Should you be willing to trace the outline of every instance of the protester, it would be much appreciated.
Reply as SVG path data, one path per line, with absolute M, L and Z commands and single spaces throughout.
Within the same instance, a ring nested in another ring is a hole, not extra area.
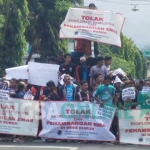
M 75 97 L 79 90 L 77 85 L 76 85 L 72 83 L 71 82 L 71 78 L 69 74 L 66 74 L 64 77 L 64 84 L 59 87 L 59 91 L 60 99 L 62 100 L 71 101 L 75 101 Z
M 88 82 L 84 80 L 80 82 L 80 84 L 81 90 L 77 93 L 76 98 L 75 100 L 80 101 L 84 101 L 93 102 L 93 98 L 92 94 L 88 91 Z
M 66 54 L 64 55 L 65 61 L 66 62 L 62 64 L 59 68 L 59 79 L 60 77 L 60 76 L 64 74 L 68 74 L 72 77 L 75 78 L 75 70 L 76 66 L 72 63 L 71 62 L 71 58 L 70 54 Z
M 85 57 L 81 57 L 80 60 L 80 65 L 76 67 L 76 79 L 79 83 L 80 82 L 83 80 L 85 80 L 89 82 L 89 77 L 90 67 L 86 65 L 86 58 Z
M 114 81 L 113 84 L 114 82 L 115 92 L 115 96 L 113 102 L 115 108 L 116 106 L 116 112 L 113 119 L 111 128 L 111 132 L 115 135 L 116 139 L 116 141 L 111 143 L 115 144 L 119 144 L 118 138 L 119 140 L 118 133 L 119 128 L 118 123 L 118 110 L 117 112 L 118 108 L 118 103 L 121 93 L 122 89 L 121 86 L 123 82 L 122 82 L 118 76 L 116 76 Z
M 108 76 L 108 75 L 104 77 L 104 84 L 103 84 L 99 86 L 98 87 L 95 94 L 95 101 L 96 99 L 98 103 L 99 102 L 101 106 L 106 105 L 113 106 L 113 101 L 115 94 L 115 88 L 111 85 L 110 85 L 112 80 L 111 76 Z
M 143 87 L 144 85 L 145 87 L 144 82 L 145 81 L 141 80 L 136 83 L 136 87 L 138 91 L 142 91 Z
M 75 39 L 76 43 L 75 52 L 72 52 L 71 55 L 73 57 L 82 57 L 83 55 L 90 56 L 91 54 L 91 41 L 83 39 Z
M 132 109 L 136 109 L 137 103 L 137 95 L 139 93 L 137 93 L 135 88 L 135 99 L 132 99 L 128 97 L 127 100 L 123 100 L 122 97 L 122 92 L 120 95 L 118 106 L 119 109 L 125 109 L 123 110 Z M 127 88 L 133 87 L 133 85 L 132 81 L 128 80 L 124 82 L 126 83 L 125 84 L 124 89 Z
M 10 88 L 9 93 L 11 98 L 17 98 L 17 81 L 14 77 L 12 80 L 11 78 L 10 84 Z
M 3 90 L 10 90 L 10 82 L 5 80 L 3 83 L 2 91 Z
M 56 101 L 54 100 L 58 101 L 59 99 L 59 95 L 57 89 L 57 87 L 56 87 L 54 82 L 50 80 L 50 81 L 46 83 L 46 87 L 44 88 L 43 95 L 43 101 L 47 101 L 49 100 Z
M 92 89 L 91 90 L 94 98 L 96 92 L 97 87 L 103 83 L 103 82 L 101 74 L 95 74 L 94 77 L 95 82 L 92 86 Z M 96 103 L 98 102 L 94 99 L 94 103 Z
M 109 73 L 111 70 L 110 66 L 112 63 L 112 57 L 110 56 L 106 56 L 105 59 L 105 63 L 104 65 L 107 69 Z
M 64 58 L 64 54 L 62 50 L 61 49 L 58 53 L 57 63 L 58 65 L 62 65 L 65 61 Z
M 107 69 L 104 65 L 103 67 L 103 62 L 104 58 L 102 57 L 97 57 L 97 65 L 93 66 L 90 70 L 89 77 L 90 75 L 90 85 L 92 86 L 93 83 L 95 83 L 94 79 L 94 75 L 97 74 L 101 74 L 102 76 L 103 81 L 105 77 L 108 73 Z
M 95 81 L 95 84 L 98 86 L 102 84 L 103 83 L 102 76 L 101 74 L 95 74 L 93 77 Z
M 145 80 L 144 82 L 144 86 L 149 87 L 150 87 L 150 81 L 149 80 Z
M 122 82 L 118 76 L 117 75 L 114 81 L 115 93 L 115 99 L 117 99 L 117 102 L 119 98 L 122 90 L 121 86 L 123 82 Z M 116 103 L 116 105 L 117 105 L 117 104 Z
M 49 63 L 50 64 L 56 64 L 57 63 L 56 58 L 52 56 L 51 58 L 50 56 Z
M 72 52 L 71 55 L 73 57 L 83 57 L 81 56 L 86 55 L 87 57 L 91 56 L 91 41 L 86 39 L 75 39 L 76 43 L 75 49 L 74 51 L 76 52 Z M 94 42 L 94 52 L 95 56 L 98 56 L 99 54 L 98 47 L 98 43 Z M 96 4 L 90 3 L 89 5 L 89 9 L 95 10 L 96 9 L 97 9 L 95 5 Z
M 26 86 L 24 82 L 19 82 L 18 85 L 17 96 L 18 98 L 22 98 L 23 100 L 26 90 Z

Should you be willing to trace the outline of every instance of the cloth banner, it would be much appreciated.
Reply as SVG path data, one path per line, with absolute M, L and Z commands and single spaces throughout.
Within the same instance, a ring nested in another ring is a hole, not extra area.
M 46 86 L 46 83 L 51 80 L 54 81 L 54 82 L 57 87 L 58 83 L 58 75 L 59 65 L 46 64 L 42 63 L 29 62 L 28 66 L 29 66 L 28 82 L 31 84 L 37 85 L 40 86 Z
M 0 101 L 0 133 L 3 134 L 21 135 L 26 136 L 37 136 L 39 121 L 39 102 L 37 101 L 26 100 L 18 99 L 14 99 L 10 98 L 7 102 Z
M 8 102 L 6 101 L 8 101 L 10 96 L 9 95 L 9 90 L 0 90 L 0 101 Z
M 130 88 L 126 88 L 122 90 L 122 98 L 124 101 L 128 99 L 126 98 L 135 99 L 135 88 L 133 87 L 128 87 Z
M 28 79 L 28 65 L 24 65 L 26 66 L 21 66 L 7 69 L 5 70 L 6 72 L 6 78 L 7 80 L 11 80 L 12 78 L 19 79 Z
M 116 109 L 108 106 L 104 106 L 104 108 L 100 108 L 98 104 L 95 104 L 87 102 L 41 102 L 42 122 L 43 129 L 42 130 L 39 135 L 39 136 L 44 138 L 63 139 L 71 139 L 84 140 L 105 141 L 115 141 L 115 137 L 109 130 L 112 121 L 114 116 L 115 110 Z
M 127 143 L 135 144 L 146 145 L 150 145 L 150 109 L 145 109 L 141 110 L 126 110 L 128 111 L 119 110 L 119 122 L 120 138 L 120 142 Z
M 70 8 L 63 23 L 61 25 L 60 34 L 60 38 L 72 38 L 85 39 L 98 42 L 114 45 L 121 47 L 121 42 L 120 35 L 125 19 L 125 17 L 124 16 L 120 14 L 115 12 L 105 11 L 94 10 L 86 9 L 74 8 Z

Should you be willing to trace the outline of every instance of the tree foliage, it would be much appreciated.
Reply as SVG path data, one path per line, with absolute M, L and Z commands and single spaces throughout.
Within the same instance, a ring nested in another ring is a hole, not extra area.
M 24 34 L 26 28 L 28 24 L 28 18 L 27 20 L 28 12 L 28 8 L 26 0 L 0 0 L 0 7 L 2 8 L 0 11 L 0 42 L 1 40 L 0 45 L 0 75 L 3 75 L 6 68 L 17 66 L 21 65 L 23 54 L 24 56 L 24 51 L 26 48 L 26 42 Z
M 34 14 L 34 19 L 32 19 L 30 21 L 30 25 L 27 29 L 26 34 L 27 32 L 26 36 L 31 45 L 39 50 L 41 57 L 42 62 L 44 62 L 48 59 L 46 58 L 52 56 L 55 56 L 60 49 L 64 51 L 65 52 L 67 51 L 68 43 L 68 41 L 63 39 L 59 39 L 59 35 L 60 25 L 63 21 L 65 17 L 69 7 L 77 3 L 81 4 L 82 2 L 82 0 L 35 0 L 28 0 L 30 11 L 32 11 Z M 32 24 L 33 20 L 34 20 L 34 24 Z M 38 43 L 38 45 L 35 45 L 35 43 Z M 34 34 L 31 33 L 33 32 Z M 39 42 L 34 42 L 37 41 Z
M 136 46 L 132 40 L 133 39 L 128 38 L 122 34 L 121 36 L 122 46 L 121 48 L 114 46 L 109 46 L 101 44 L 99 44 L 99 48 L 101 55 L 105 56 L 109 55 L 113 56 L 113 60 L 112 69 L 121 68 L 125 70 L 130 77 L 132 77 L 140 79 L 146 78 L 147 72 L 147 68 L 146 61 L 143 56 L 139 49 Z

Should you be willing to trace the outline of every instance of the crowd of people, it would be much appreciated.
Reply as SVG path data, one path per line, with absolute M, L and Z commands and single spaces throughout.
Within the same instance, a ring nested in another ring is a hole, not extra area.
M 17 80 L 13 78 L 10 81 L 6 80 L 6 77 L 2 77 L 0 80 L 0 89 L 9 91 L 10 98 L 16 98 L 25 99 L 26 92 L 32 94 L 32 100 L 47 101 L 77 101 L 81 102 L 88 101 L 88 102 L 100 104 L 100 107 L 107 105 L 116 107 L 116 109 L 137 109 L 137 96 L 140 90 L 141 91 L 143 86 L 150 86 L 150 80 L 144 80 L 146 81 L 140 80 L 135 82 L 133 79 L 129 79 L 128 77 L 121 74 L 113 75 L 113 71 L 111 69 L 112 57 L 107 55 L 104 59 L 102 56 L 95 58 L 97 60 L 97 64 L 92 67 L 87 66 L 86 61 L 87 58 L 83 56 L 80 59 L 80 65 L 77 66 L 71 62 L 71 54 L 63 54 L 63 51 L 59 51 L 58 58 L 52 57 L 49 60 L 49 64 L 57 65 L 56 64 L 60 65 L 58 73 L 58 80 L 59 82 L 57 86 L 55 84 L 52 80 L 48 81 L 45 87 L 34 85 L 29 84 L 28 81 L 23 79 Z M 134 87 L 136 92 L 135 100 L 129 98 L 125 101 L 122 100 L 122 89 L 126 88 L 129 87 Z M 118 143 L 118 119 L 116 114 L 112 123 L 111 132 L 115 135 L 117 140 L 116 143 Z M 20 142 L 20 137 L 16 137 L 14 142 Z M 3 138 L 3 135 L 0 136 Z

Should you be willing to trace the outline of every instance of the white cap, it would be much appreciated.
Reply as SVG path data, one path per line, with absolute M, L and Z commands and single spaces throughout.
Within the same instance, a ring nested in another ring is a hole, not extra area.
M 117 75 L 114 81 L 114 85 L 116 83 L 123 83 Z

